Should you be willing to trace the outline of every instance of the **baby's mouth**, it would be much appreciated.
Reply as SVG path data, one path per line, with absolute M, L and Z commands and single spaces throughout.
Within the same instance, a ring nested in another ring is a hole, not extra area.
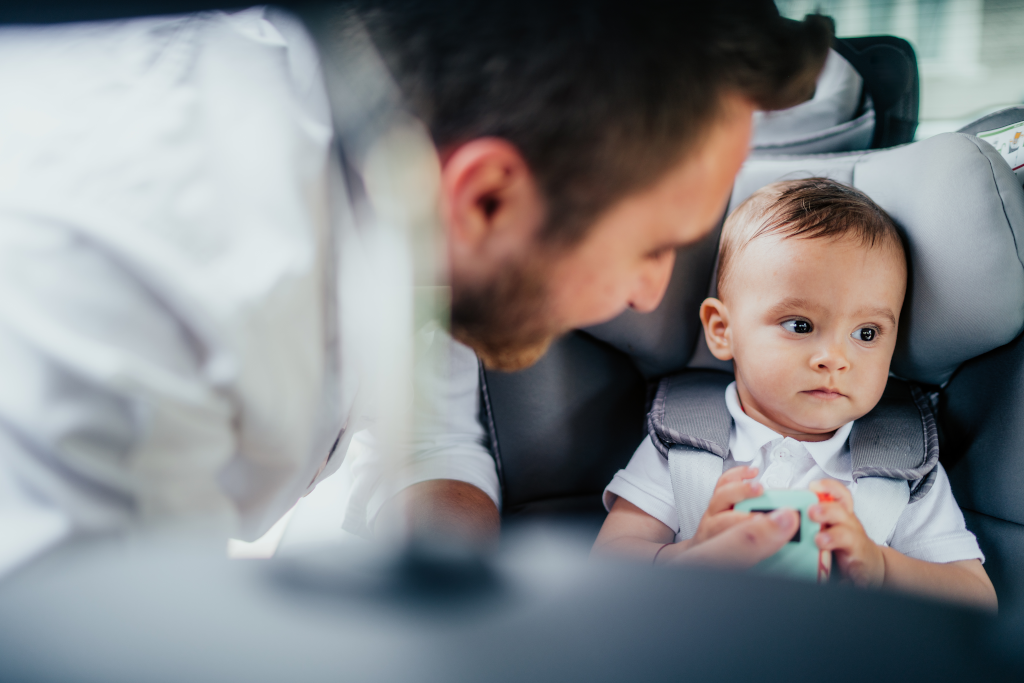
M 829 401 L 845 397 L 845 395 L 834 389 L 824 387 L 802 392 L 818 399 Z

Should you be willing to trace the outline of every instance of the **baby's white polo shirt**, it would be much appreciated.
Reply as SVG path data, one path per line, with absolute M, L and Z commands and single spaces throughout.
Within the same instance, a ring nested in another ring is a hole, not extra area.
M 829 478 L 842 482 L 856 496 L 857 485 L 852 479 L 852 463 L 848 441 L 853 422 L 844 425 L 826 442 L 802 442 L 782 436 L 746 415 L 740 405 L 735 383 L 726 388 L 726 404 L 733 419 L 725 470 L 740 466 L 758 467 L 757 479 L 767 488 L 805 488 L 813 481 Z M 947 475 L 939 463 L 933 486 L 920 500 L 906 506 L 886 544 L 911 558 L 940 563 L 971 559 L 984 559 L 974 535 L 966 529 L 963 516 L 953 496 Z M 604 506 L 610 510 L 617 496 L 626 499 L 676 532 L 676 541 L 680 539 L 668 462 L 657 450 L 648 435 L 625 468 L 617 473 L 604 492 Z

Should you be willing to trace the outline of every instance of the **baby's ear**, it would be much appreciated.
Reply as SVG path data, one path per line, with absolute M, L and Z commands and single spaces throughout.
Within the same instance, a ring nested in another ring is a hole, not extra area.
M 731 332 L 729 324 L 729 314 L 726 305 L 717 298 L 707 298 L 702 304 L 700 310 L 700 316 L 704 331 L 707 344 L 711 352 L 717 359 L 725 361 L 732 360 L 733 356 L 731 346 Z

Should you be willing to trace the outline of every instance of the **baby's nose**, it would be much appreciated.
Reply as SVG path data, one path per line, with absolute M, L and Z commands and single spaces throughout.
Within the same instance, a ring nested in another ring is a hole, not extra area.
M 817 369 L 832 372 L 841 371 L 847 369 L 849 364 L 841 346 L 833 344 L 821 349 L 812 362 L 816 365 Z

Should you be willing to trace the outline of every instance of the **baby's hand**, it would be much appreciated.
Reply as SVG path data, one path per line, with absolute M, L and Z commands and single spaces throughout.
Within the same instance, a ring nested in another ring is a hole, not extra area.
M 811 507 L 808 512 L 810 519 L 821 524 L 821 530 L 815 540 L 820 550 L 833 552 L 834 561 L 838 567 L 842 576 L 859 586 L 881 586 L 885 575 L 885 566 L 881 548 L 868 537 L 854 512 L 852 493 L 839 481 L 823 479 L 812 483 L 809 488 L 816 493 L 826 493 L 831 495 L 833 501 L 820 503 Z
M 707 509 L 700 521 L 696 533 L 689 542 L 691 546 L 696 545 L 721 533 L 739 522 L 749 518 L 750 513 L 733 510 L 733 506 L 740 501 L 763 494 L 763 485 L 749 480 L 757 476 L 758 468 L 744 466 L 730 469 L 721 476 L 717 483 Z

